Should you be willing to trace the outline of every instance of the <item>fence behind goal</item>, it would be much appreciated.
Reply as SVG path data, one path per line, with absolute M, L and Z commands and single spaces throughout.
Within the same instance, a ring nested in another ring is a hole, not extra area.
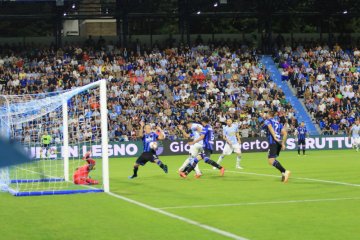
M 106 80 L 102 80 L 70 91 L 32 95 L 6 96 L 0 96 L 0 134 L 10 139 L 21 143 L 28 154 L 29 158 L 25 163 L 0 169 L 0 187 L 2 191 L 6 191 L 16 196 L 26 196 L 83 193 L 109 191 L 108 148 L 106 91 Z M 84 155 L 91 149 L 93 145 L 101 145 L 102 158 L 94 158 L 95 162 L 83 160 Z M 80 184 L 74 184 L 74 172 L 81 176 Z M 4 159 L 0 160 L 10 163 L 15 159 Z M 72 154 L 69 158 L 69 145 L 72 150 Z M 92 169 L 87 178 L 85 173 Z

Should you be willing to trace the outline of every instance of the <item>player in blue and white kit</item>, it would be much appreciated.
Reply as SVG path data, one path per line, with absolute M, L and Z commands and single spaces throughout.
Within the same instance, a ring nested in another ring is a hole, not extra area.
M 177 126 L 182 133 L 185 138 L 191 138 L 194 140 L 199 138 L 202 130 L 202 125 L 197 123 L 187 123 L 187 127 L 190 131 L 191 133 L 190 134 L 185 131 L 182 125 Z M 203 152 L 203 141 L 200 141 L 190 146 L 190 148 L 189 152 L 190 156 L 185 160 L 183 164 L 179 169 L 179 173 L 184 171 L 190 162 L 191 158 L 193 158 L 197 156 L 202 152 Z M 202 174 L 199 168 L 198 163 L 194 169 L 196 174 L 194 177 L 199 178 Z
M 350 129 L 349 134 L 349 138 L 351 137 L 353 148 L 356 148 L 356 151 L 359 151 L 360 143 L 360 127 L 359 120 L 356 120 L 355 122 Z
M 167 165 L 163 164 L 158 157 L 156 153 L 156 149 L 152 149 L 149 145 L 153 142 L 156 142 L 159 138 L 159 140 L 163 140 L 165 138 L 163 133 L 160 127 L 156 127 L 159 133 L 159 135 L 152 131 L 150 125 L 145 125 L 145 127 L 143 122 L 140 122 L 140 126 L 139 135 L 142 138 L 144 149 L 143 153 L 139 156 L 134 165 L 133 173 L 134 174 L 128 178 L 131 179 L 138 177 L 137 176 L 138 169 L 140 165 L 143 166 L 148 162 L 156 163 L 165 173 L 168 173 L 168 169 Z
M 241 146 L 240 148 L 241 141 L 239 133 L 239 127 L 238 123 L 233 123 L 232 119 L 227 119 L 226 124 L 227 125 L 223 127 L 223 137 L 226 142 L 225 147 L 224 145 L 223 151 L 218 160 L 217 163 L 220 164 L 223 159 L 225 155 L 231 155 L 234 151 L 237 155 L 236 162 L 236 168 L 239 169 L 243 169 L 240 165 L 241 157 Z
M 304 156 L 305 154 L 305 141 L 307 134 L 307 130 L 305 125 L 304 122 L 301 122 L 300 126 L 297 128 L 295 134 L 297 135 L 298 141 L 298 156 L 300 156 L 300 147 L 302 148 L 303 154 Z
M 214 161 L 210 159 L 210 155 L 212 154 L 213 150 L 213 146 L 212 146 L 214 139 L 213 130 L 211 126 L 209 124 L 209 118 L 207 117 L 203 117 L 201 121 L 203 128 L 199 138 L 195 139 L 193 142 L 189 142 L 188 145 L 193 145 L 201 141 L 203 141 L 203 146 L 204 152 L 199 154 L 198 156 L 191 159 L 190 163 L 186 169 L 182 172 L 179 173 L 181 177 L 186 178 L 189 173 L 195 168 L 199 161 L 203 159 L 205 163 L 209 164 L 216 168 L 220 170 L 220 175 L 223 176 L 224 174 L 225 169 Z
M 273 166 L 279 170 L 281 172 L 282 176 L 282 180 L 284 183 L 288 182 L 289 177 L 291 173 L 291 172 L 285 169 L 276 158 L 279 156 L 281 150 L 285 150 L 286 146 L 287 131 L 284 129 L 283 125 L 273 118 L 275 114 L 271 111 L 272 112 L 265 113 L 264 116 L 265 121 L 264 122 L 263 127 L 267 132 L 267 136 L 269 144 L 268 160 L 269 164 Z

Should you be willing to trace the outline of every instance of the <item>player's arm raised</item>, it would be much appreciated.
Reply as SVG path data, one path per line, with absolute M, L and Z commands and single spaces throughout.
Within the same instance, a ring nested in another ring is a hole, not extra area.
M 285 127 L 283 127 L 281 131 L 281 135 L 283 136 L 282 139 L 282 143 L 281 141 L 282 146 L 282 150 L 285 150 L 286 149 L 286 145 L 287 135 L 288 135 L 287 131 Z
M 164 140 L 165 138 L 165 136 L 160 126 L 157 126 L 157 130 L 159 131 L 158 139 L 160 140 Z
M 143 124 L 145 123 L 141 121 L 140 124 L 140 128 L 138 134 L 138 135 L 141 139 L 143 137 L 144 129 L 143 129 L 145 124 Z

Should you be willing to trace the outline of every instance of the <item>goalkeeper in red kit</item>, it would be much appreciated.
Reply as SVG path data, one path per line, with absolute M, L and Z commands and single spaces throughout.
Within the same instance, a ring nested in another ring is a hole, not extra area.
M 94 159 L 90 158 L 91 152 L 87 152 L 83 158 L 83 160 L 86 160 L 87 164 L 77 168 L 73 176 L 73 180 L 75 184 L 88 185 L 95 185 L 100 183 L 96 180 L 91 179 L 89 176 L 90 171 L 94 170 L 95 168 L 96 162 Z

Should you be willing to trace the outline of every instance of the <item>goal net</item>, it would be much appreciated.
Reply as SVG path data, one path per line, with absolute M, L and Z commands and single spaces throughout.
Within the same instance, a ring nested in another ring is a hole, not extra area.
M 106 80 L 102 80 L 66 92 L 47 93 L 31 95 L 0 95 L 0 134 L 9 139 L 20 143 L 28 154 L 29 158 L 22 164 L 14 165 L 10 164 L 0 169 L 0 187 L 2 191 L 6 191 L 16 196 L 27 196 L 84 193 L 109 191 L 108 148 L 106 88 Z M 16 159 L 2 159 L 0 153 L 0 160 L 10 163 Z

